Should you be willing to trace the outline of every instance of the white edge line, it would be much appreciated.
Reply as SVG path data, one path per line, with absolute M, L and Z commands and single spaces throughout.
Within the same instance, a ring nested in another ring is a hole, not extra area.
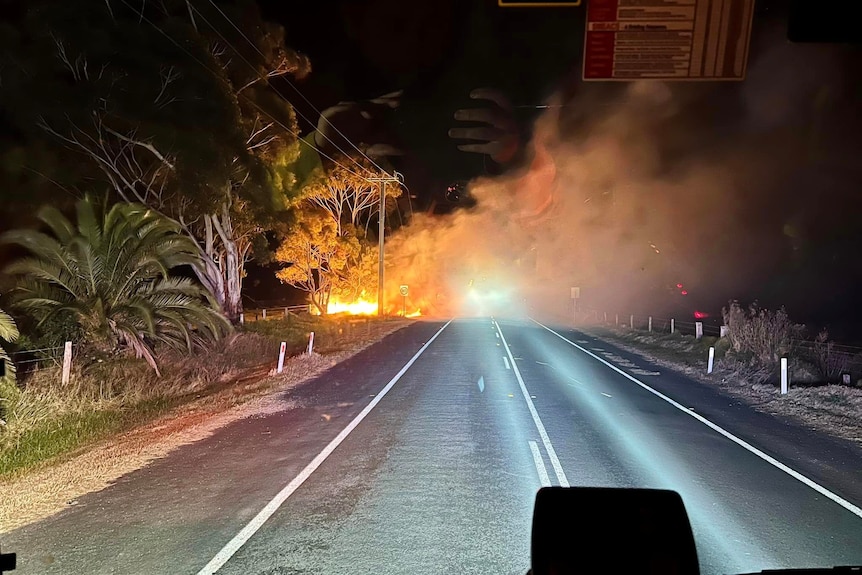
M 565 487 L 569 487 L 569 483 L 545 428 L 539 416 L 528 392 L 525 383 L 515 362 L 503 333 L 499 325 L 495 320 L 495 324 L 498 331 L 505 350 L 511 361 L 511 365 L 521 390 L 550 460 L 558 479 L 560 486 Z
M 592 357 L 643 388 L 653 394 L 745 449 L 841 506 L 862 519 L 862 508 L 848 501 L 804 475 L 798 472 L 728 431 L 653 388 L 575 343 L 543 324 L 531 318 L 533 322 L 542 327 L 581 351 Z
M 540 483 L 543 487 L 547 487 L 551 486 L 550 479 L 540 451 L 536 442 L 532 440 L 528 442 L 532 453 L 536 469 L 539 477 Z
M 508 371 L 510 368 L 510 366 L 508 358 L 504 356 L 503 358 L 505 367 Z M 514 364 L 514 359 L 512 363 Z
M 439 329 L 370 402 L 296 477 L 292 480 L 254 517 L 199 571 L 196 575 L 211 575 L 217 572 L 260 528 L 279 508 L 311 475 L 347 437 L 383 398 L 422 354 L 436 339 L 451 322 L 451 319 Z

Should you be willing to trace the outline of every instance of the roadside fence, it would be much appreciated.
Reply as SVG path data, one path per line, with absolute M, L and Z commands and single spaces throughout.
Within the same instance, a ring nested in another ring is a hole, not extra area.
M 240 323 L 244 324 L 248 322 L 261 321 L 273 319 L 278 319 L 290 321 L 292 317 L 311 313 L 310 305 L 299 305 L 275 307 L 265 307 L 254 309 L 246 309 L 240 316 Z
M 582 325 L 608 325 L 632 330 L 671 334 L 692 335 L 699 339 L 705 336 L 712 336 L 720 339 L 726 337 L 728 328 L 717 318 L 704 318 L 704 321 L 690 321 L 657 316 L 626 314 L 589 309 L 579 311 L 575 322 Z M 791 343 L 792 353 L 802 360 L 816 368 L 826 380 L 840 382 L 846 386 L 862 380 L 862 347 L 839 344 L 831 342 L 803 339 L 794 339 Z M 780 387 L 782 395 L 786 393 L 790 382 L 788 363 L 788 357 L 782 357 L 780 363 Z M 706 363 L 706 373 L 711 373 L 714 365 L 715 347 L 711 345 Z
M 50 369 L 55 369 L 60 371 L 62 385 L 69 384 L 73 355 L 73 344 L 70 340 L 62 346 L 15 351 L 8 354 L 20 377 L 39 371 Z

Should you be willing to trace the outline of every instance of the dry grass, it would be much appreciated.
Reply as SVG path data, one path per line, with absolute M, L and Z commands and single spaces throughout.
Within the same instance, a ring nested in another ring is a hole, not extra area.
M 28 465 L 16 468 L 0 481 L 0 532 L 5 532 L 57 512 L 84 494 L 104 488 L 119 477 L 164 456 L 177 447 L 202 439 L 232 421 L 290 407 L 290 403 L 278 399 L 273 391 L 284 391 L 319 374 L 389 334 L 411 323 L 407 321 L 376 322 L 352 339 L 343 332 L 337 342 L 340 349 L 327 354 L 302 355 L 287 359 L 283 374 L 270 374 L 275 359 L 254 369 L 241 370 L 228 361 L 218 364 L 215 356 L 220 350 L 214 350 L 203 357 L 214 362 L 209 366 L 175 366 L 175 378 L 188 377 L 186 386 L 177 379 L 155 391 L 152 385 L 127 385 L 139 400 L 139 411 L 130 410 L 108 400 L 98 403 L 83 398 L 61 408 L 57 404 L 69 398 L 68 391 L 52 391 L 48 385 L 39 393 L 54 394 L 47 398 L 35 394 L 23 400 L 28 408 L 49 405 L 40 416 L 48 423 L 48 436 L 54 436 L 71 425 L 70 442 L 56 454 L 38 453 Z M 248 347 L 243 355 L 250 364 L 250 357 L 264 358 L 259 344 L 272 348 L 272 340 L 254 335 L 225 343 L 235 351 L 238 346 Z M 91 436 L 81 432 L 89 428 L 81 421 L 90 422 Z M 25 451 L 33 452 L 33 436 Z M 166 398 L 162 393 L 181 393 Z M 4 458 L 15 451 L 6 449 Z M 19 441 L 28 439 L 25 432 Z M 49 445 L 57 444 L 55 436 Z
M 791 365 L 791 375 L 808 383 L 791 384 L 788 394 L 781 396 L 776 385 L 760 383 L 764 374 L 752 376 L 750 368 L 732 360 L 719 360 L 712 376 L 705 373 L 706 351 L 714 342 L 698 343 L 694 337 L 610 329 L 597 329 L 592 332 L 598 337 L 610 340 L 616 345 L 661 366 L 675 370 L 700 381 L 718 387 L 724 392 L 743 401 L 758 410 L 775 415 L 791 418 L 808 427 L 838 437 L 862 444 L 862 389 L 839 385 L 810 385 L 817 377 L 802 363 Z

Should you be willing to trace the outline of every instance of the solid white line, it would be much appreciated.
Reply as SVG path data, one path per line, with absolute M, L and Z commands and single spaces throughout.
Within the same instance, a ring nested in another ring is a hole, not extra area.
M 506 369 L 509 370 L 510 368 L 509 360 L 505 357 L 503 357 L 504 363 Z M 513 359 L 513 363 L 514 365 L 514 361 Z
M 528 442 L 533 456 L 534 461 L 542 487 L 547 487 L 551 486 L 550 478 L 549 478 L 546 467 L 542 458 L 541 453 L 536 442 L 532 440 Z
M 211 575 L 217 572 L 254 534 L 329 456 L 347 437 L 383 398 L 422 354 L 436 339 L 451 322 L 450 320 L 436 332 L 371 401 L 317 456 L 292 480 L 235 536 L 199 571 L 197 575 Z
M 500 327 L 495 320 L 495 324 L 506 352 L 511 360 L 511 364 L 515 375 L 523 395 L 553 467 L 558 479 L 559 485 L 563 487 L 570 487 L 567 478 L 544 426 L 538 414 L 519 370 Z
M 804 475 L 791 468 L 714 423 L 632 376 L 600 357 L 594 354 L 548 327 L 533 319 L 532 321 L 586 354 L 597 360 L 656 396 L 667 402 L 676 408 L 697 420 L 733 442 L 831 500 L 862 519 L 862 508 L 848 501 Z

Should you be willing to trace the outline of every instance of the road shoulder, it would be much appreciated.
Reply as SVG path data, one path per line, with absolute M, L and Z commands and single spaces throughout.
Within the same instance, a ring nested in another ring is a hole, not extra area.
M 636 364 L 644 371 L 660 372 L 660 376 L 644 377 L 633 374 L 645 384 L 668 396 L 702 416 L 814 480 L 827 486 L 841 496 L 858 505 L 862 502 L 862 444 L 830 433 L 790 416 L 772 412 L 750 403 L 745 398 L 730 394 L 727 389 L 718 386 L 672 364 L 648 354 L 605 333 L 592 330 L 574 332 L 575 337 L 591 340 L 594 346 Z M 565 336 L 573 332 L 560 332 Z

